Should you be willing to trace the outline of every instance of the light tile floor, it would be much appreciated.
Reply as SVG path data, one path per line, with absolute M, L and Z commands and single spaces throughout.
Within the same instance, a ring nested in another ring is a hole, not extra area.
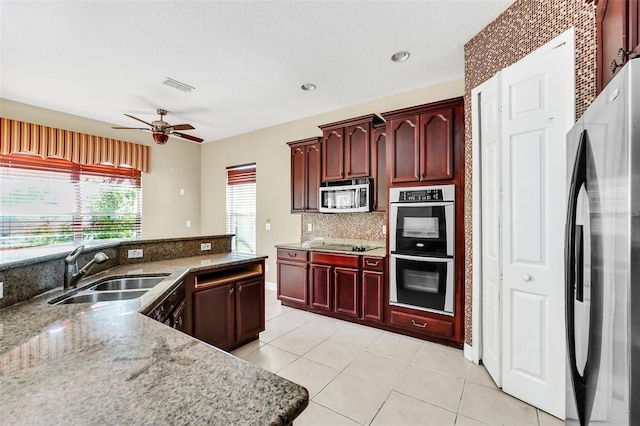
M 500 391 L 483 367 L 466 360 L 460 350 L 400 335 L 289 308 L 281 305 L 274 291 L 266 291 L 266 329 L 257 340 L 233 351 L 234 355 L 306 387 L 310 396 L 309 406 L 294 422 L 296 426 L 321 425 L 523 425 L 556 426 L 564 424 L 560 420 Z

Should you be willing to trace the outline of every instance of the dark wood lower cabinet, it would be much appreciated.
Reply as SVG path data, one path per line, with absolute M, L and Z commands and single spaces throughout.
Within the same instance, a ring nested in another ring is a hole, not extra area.
M 235 341 L 234 324 L 235 313 L 233 292 L 235 291 L 235 284 L 230 284 L 213 287 L 193 293 L 193 336 L 214 346 L 224 349 L 231 347 Z
M 349 268 L 335 267 L 333 279 L 335 306 L 334 311 L 339 314 L 351 316 L 355 318 L 359 318 L 359 276 L 359 270 Z
M 278 261 L 278 277 L 283 277 L 278 280 L 278 296 L 280 300 L 303 305 L 308 305 L 307 277 L 308 267 L 307 263 Z
M 332 311 L 332 299 L 331 284 L 333 280 L 331 276 L 332 266 L 312 264 L 310 266 L 310 275 L 311 295 L 310 306 L 315 309 L 319 310 Z
M 384 280 L 384 274 L 381 272 L 369 271 L 365 270 L 362 274 L 362 317 L 364 320 L 380 322 L 383 321 L 383 302 Z
M 264 261 L 235 267 L 223 268 L 192 274 L 187 278 L 187 307 L 186 328 L 187 332 L 198 339 L 224 350 L 231 350 L 247 342 L 258 338 L 260 332 L 265 330 L 264 270 Z
M 236 284 L 235 307 L 235 317 L 236 341 L 241 342 L 252 340 L 258 337 L 259 333 L 265 329 L 265 319 L 264 286 L 262 278 L 253 280 L 241 281 Z

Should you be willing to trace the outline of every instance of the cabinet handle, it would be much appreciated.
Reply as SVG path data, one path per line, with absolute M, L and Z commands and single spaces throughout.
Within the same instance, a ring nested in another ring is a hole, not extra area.
M 426 328 L 428 324 L 426 321 L 424 324 L 417 323 L 413 318 L 412 320 L 412 324 L 417 327 L 422 328 Z
M 291 257 L 297 257 L 297 253 L 292 253 L 288 252 L 288 256 Z
M 377 261 L 374 263 L 367 261 L 365 261 L 365 264 L 368 266 L 374 266 L 372 267 L 378 266 L 379 262 L 380 261 Z
M 240 287 L 239 285 L 238 290 L 238 292 L 241 293 L 243 288 L 244 287 Z
M 233 294 L 234 290 L 234 288 L 232 288 L 229 290 L 229 294 Z
M 524 281 L 529 281 L 531 280 L 531 276 L 524 274 L 526 275 L 522 275 L 524 276 L 522 277 Z

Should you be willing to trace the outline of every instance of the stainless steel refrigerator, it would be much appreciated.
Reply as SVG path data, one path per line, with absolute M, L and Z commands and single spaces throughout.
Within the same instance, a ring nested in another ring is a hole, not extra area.
M 567 135 L 568 206 L 565 233 L 565 304 L 567 348 L 566 407 L 567 424 L 594 425 L 640 425 L 640 58 L 630 61 L 598 96 Z

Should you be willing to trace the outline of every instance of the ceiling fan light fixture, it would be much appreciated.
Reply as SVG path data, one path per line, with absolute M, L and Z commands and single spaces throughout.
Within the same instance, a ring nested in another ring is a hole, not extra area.
M 164 133 L 154 132 L 153 134 L 153 138 L 156 143 L 160 145 L 165 145 L 169 137 L 168 135 Z
M 407 60 L 410 56 L 410 53 L 407 51 L 400 51 L 395 53 L 391 56 L 391 60 L 394 62 L 403 62 Z
M 168 86 L 184 92 L 190 92 L 196 88 L 194 87 L 189 85 L 178 81 L 169 77 L 167 77 L 167 79 L 162 83 Z
M 316 85 L 313 83 L 306 83 L 300 86 L 303 91 L 312 91 L 316 89 Z

